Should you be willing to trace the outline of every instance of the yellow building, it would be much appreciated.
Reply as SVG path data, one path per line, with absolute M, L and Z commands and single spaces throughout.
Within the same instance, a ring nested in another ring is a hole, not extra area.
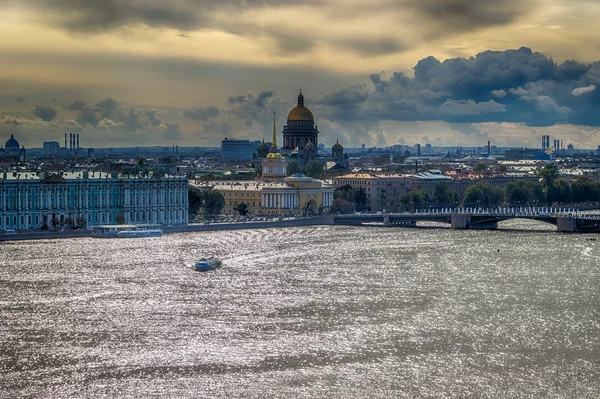
M 333 199 L 334 187 L 323 182 L 300 174 L 287 177 L 287 161 L 278 151 L 276 141 L 275 113 L 274 115 L 272 148 L 262 163 L 262 176 L 259 181 L 240 181 L 236 182 L 224 181 L 209 182 L 198 188 L 219 190 L 223 195 L 226 202 L 222 213 L 229 214 L 237 214 L 236 208 L 242 203 L 246 204 L 248 213 L 252 215 L 283 216 L 291 216 L 325 214 L 329 212 Z
M 236 214 L 236 207 L 245 202 L 249 214 L 274 216 L 278 215 L 287 216 L 311 215 L 328 213 L 333 199 L 334 188 L 321 181 L 299 174 L 285 178 L 283 182 L 256 182 L 240 181 L 236 182 L 224 181 L 214 181 L 200 187 L 202 189 L 215 189 L 223 194 L 225 201 L 223 213 L 232 215 Z

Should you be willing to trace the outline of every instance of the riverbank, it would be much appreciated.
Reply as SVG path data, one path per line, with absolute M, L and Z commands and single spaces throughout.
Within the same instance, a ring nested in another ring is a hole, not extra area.
M 163 227 L 164 234 L 181 233 L 185 232 L 206 231 L 273 228 L 290 227 L 320 225 L 333 225 L 333 216 L 319 216 L 315 217 L 284 220 L 253 222 L 221 223 L 203 224 L 197 224 Z M 59 231 L 55 232 L 49 231 L 41 231 L 25 232 L 14 234 L 4 234 L 0 235 L 0 241 L 27 240 L 55 239 L 66 238 L 91 237 L 93 233 L 88 230 L 75 230 L 71 231 Z

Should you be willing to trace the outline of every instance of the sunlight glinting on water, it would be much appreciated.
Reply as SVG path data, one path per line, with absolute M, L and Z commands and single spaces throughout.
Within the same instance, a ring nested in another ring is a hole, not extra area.
M 41 241 L 3 242 L 0 254 L 0 337 L 0 381 L 7 396 L 90 397 L 106 396 L 133 397 L 165 396 L 174 397 L 436 397 L 596 397 L 600 389 L 600 300 L 596 291 L 600 281 L 599 244 L 584 235 L 557 234 L 551 226 L 525 221 L 502 222 L 500 231 L 457 231 L 437 228 L 319 227 L 186 233 L 139 239 L 72 239 Z M 190 269 L 199 257 L 212 253 L 223 260 L 223 267 L 203 274 Z

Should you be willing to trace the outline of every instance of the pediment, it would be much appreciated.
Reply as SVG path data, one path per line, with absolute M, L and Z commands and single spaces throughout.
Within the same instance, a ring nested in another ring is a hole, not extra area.
M 61 183 L 66 183 L 66 180 L 61 176 L 57 174 L 50 174 L 40 181 L 43 183 L 54 183 L 52 184 Z

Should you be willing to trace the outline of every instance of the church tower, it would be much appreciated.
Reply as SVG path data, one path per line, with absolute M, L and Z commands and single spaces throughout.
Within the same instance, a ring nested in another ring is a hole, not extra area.
M 275 113 L 274 111 L 273 132 L 272 145 L 269 153 L 263 161 L 262 166 L 262 181 L 283 181 L 286 176 L 287 178 L 287 163 L 286 159 L 282 157 L 277 148 L 276 136 L 276 122 Z

